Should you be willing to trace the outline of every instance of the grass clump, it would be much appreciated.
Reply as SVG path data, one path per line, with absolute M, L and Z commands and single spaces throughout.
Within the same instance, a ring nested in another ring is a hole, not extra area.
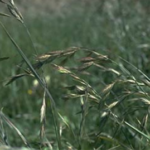
M 1 75 L 1 85 L 2 89 L 0 99 L 5 100 L 2 103 L 0 115 L 1 143 L 3 149 L 14 149 L 11 147 L 22 147 L 46 150 L 66 149 L 71 150 L 86 150 L 91 149 L 95 150 L 106 149 L 127 149 L 131 150 L 138 149 L 149 149 L 149 113 L 150 97 L 149 93 L 150 79 L 148 75 L 149 70 L 145 67 L 148 62 L 148 44 L 140 44 L 148 41 L 147 31 L 140 32 L 146 25 L 143 21 L 147 16 L 141 8 L 145 6 L 139 1 L 135 3 L 132 1 L 123 2 L 119 1 L 108 2 L 103 0 L 101 4 L 93 2 L 99 6 L 94 5 L 86 7 L 83 2 L 81 6 L 86 8 L 77 10 L 79 11 L 75 16 L 69 12 L 65 17 L 57 15 L 50 19 L 43 19 L 43 23 L 36 19 L 36 24 L 26 23 L 20 12 L 13 1 L 7 2 L 1 1 L 11 13 L 9 14 L 1 12 L 0 17 L 8 17 L 1 20 L 1 26 L 6 36 L 3 38 L 4 48 L 9 40 L 11 41 L 8 46 L 12 44 L 15 48 L 8 47 L 17 51 L 2 52 L 0 57 L 1 69 L 3 69 L 5 74 L 11 74 L 9 79 L 3 79 L 4 75 Z M 13 32 L 8 26 L 6 19 L 12 22 L 11 18 L 12 16 L 22 24 L 14 22 L 15 28 Z M 16 29 L 17 25 L 20 32 L 23 28 L 25 33 L 21 32 L 24 42 L 17 37 L 19 35 Z M 32 30 L 31 25 L 35 25 L 39 30 Z M 134 24 L 139 23 L 137 27 L 138 31 L 135 32 Z M 50 50 L 39 50 L 51 46 Z M 33 37 L 33 39 L 29 31 L 30 27 Z M 76 7 L 72 11 L 77 12 Z M 17 59 L 13 63 L 13 57 Z M 39 34 L 43 35 L 41 40 Z M 139 51 L 134 51 L 135 47 Z M 71 19 L 73 15 L 75 19 Z M 32 42 L 36 40 L 38 43 Z M 53 50 L 54 48 L 61 50 Z M 15 69 L 11 68 L 15 65 Z M 76 47 L 71 46 L 76 44 Z

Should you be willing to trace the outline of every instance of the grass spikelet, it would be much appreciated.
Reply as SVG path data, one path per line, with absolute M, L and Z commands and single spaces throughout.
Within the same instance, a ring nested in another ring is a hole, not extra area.
M 7 5 L 8 9 L 12 15 L 13 16 L 18 20 L 23 23 L 23 18 L 17 7 L 15 5 L 13 0 L 11 0 L 9 5 L 8 3 Z
M 111 90 L 116 83 L 116 81 L 108 85 L 103 89 L 102 93 L 105 94 L 111 91 Z
M 91 62 L 92 60 L 92 62 L 96 59 L 92 57 L 84 57 L 78 60 L 83 63 Z
M 61 73 L 66 74 L 70 74 L 72 72 L 68 70 L 61 66 L 55 65 L 57 64 L 53 64 L 51 65 Z
M 46 110 L 46 102 L 45 97 L 46 93 L 44 91 L 43 101 L 41 109 L 41 120 L 40 118 L 41 123 L 45 120 Z
M 46 97 L 46 92 L 44 92 L 43 100 L 41 108 L 41 116 L 40 114 L 41 118 L 40 116 L 41 128 L 40 135 L 41 139 L 43 139 L 45 131 L 45 127 L 46 113 L 46 102 L 45 95 Z
M 129 100 L 132 101 L 140 101 L 144 103 L 146 105 L 150 105 L 150 100 L 142 97 L 138 97 L 140 98 L 134 98 Z
M 83 71 L 87 69 L 93 65 L 93 62 L 88 62 L 86 63 L 85 63 L 77 69 L 79 70 L 77 71 Z
M 116 74 L 116 75 L 120 76 L 122 74 L 120 72 L 112 68 L 109 68 L 105 70 L 108 71 L 109 71 Z
M 39 56 L 37 58 L 38 61 L 44 61 L 50 58 L 52 56 L 50 55 L 47 54 Z
M 107 106 L 110 110 L 111 109 L 115 107 L 115 105 L 116 107 L 119 102 L 120 101 L 118 101 L 116 101 Z

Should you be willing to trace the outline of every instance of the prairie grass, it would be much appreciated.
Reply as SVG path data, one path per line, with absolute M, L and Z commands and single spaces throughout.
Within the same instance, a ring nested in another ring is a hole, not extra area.
M 22 147 L 45 150 L 67 150 L 100 150 L 111 149 L 126 150 L 143 149 L 148 150 L 150 137 L 149 134 L 149 109 L 150 101 L 149 88 L 150 84 L 149 71 L 149 20 L 145 4 L 139 1 L 124 1 L 115 0 L 113 1 L 102 1 L 96 5 L 77 5 L 73 6 L 66 13 L 66 9 L 62 14 L 52 14 L 35 17 L 24 14 L 23 17 L 13 1 L 3 4 L 6 10 L 0 11 L 1 33 L 0 38 L 1 42 L 0 49 L 0 99 L 1 103 L 0 122 L 0 130 L 1 134 L 0 141 L 0 149 L 14 149 L 11 147 Z

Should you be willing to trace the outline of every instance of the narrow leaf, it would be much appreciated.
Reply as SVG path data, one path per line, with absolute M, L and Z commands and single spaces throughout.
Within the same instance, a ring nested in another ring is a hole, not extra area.
M 27 140 L 25 138 L 19 130 L 7 117 L 1 112 L 0 111 L 0 115 L 10 127 L 14 129 L 21 138 L 24 143 L 24 144 L 28 146 Z
M 0 60 L 1 61 L 9 59 L 9 57 L 1 57 Z
M 29 74 L 25 73 L 21 73 L 23 74 L 19 74 L 14 76 L 9 79 L 5 85 L 8 85 L 18 79 L 24 76 L 29 76 Z

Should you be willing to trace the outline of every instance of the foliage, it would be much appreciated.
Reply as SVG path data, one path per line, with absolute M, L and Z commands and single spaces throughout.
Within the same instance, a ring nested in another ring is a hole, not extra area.
M 147 31 L 149 30 L 148 26 L 145 21 L 149 21 L 141 3 L 138 0 L 136 4 L 132 1 L 121 2 L 120 0 L 112 2 L 102 1 L 97 8 L 93 7 L 86 7 L 74 16 L 74 12 L 62 17 L 58 16 L 54 16 L 50 19 L 44 18 L 42 23 L 34 18 L 26 23 L 22 15 L 12 0 L 8 3 L 1 0 L 0 2 L 6 6 L 10 12 L 10 16 L 6 13 L 0 12 L 0 16 L 5 18 L 1 19 L 1 26 L 6 36 L 2 38 L 2 48 L 7 50 L 0 52 L 0 69 L 4 71 L 1 74 L 1 103 L 0 122 L 1 141 L 2 149 L 14 149 L 6 145 L 14 147 L 23 147 L 46 150 L 66 149 L 71 150 L 79 150 L 122 149 L 149 149 L 149 111 L 150 99 L 149 90 L 150 82 L 148 66 L 149 47 Z M 11 71 L 11 77 L 4 80 L 4 76 L 9 75 Z M 12 17 L 19 21 L 19 24 L 10 18 Z M 29 32 L 30 27 L 33 38 Z M 46 48 L 51 46 L 50 51 Z M 62 50 L 52 50 L 57 48 Z M 7 25 L 11 22 L 12 26 Z M 103 10 L 98 10 L 103 7 Z M 34 26 L 34 31 L 31 27 Z M 76 44 L 76 47 L 71 46 Z M 33 42 L 35 39 L 37 43 Z

